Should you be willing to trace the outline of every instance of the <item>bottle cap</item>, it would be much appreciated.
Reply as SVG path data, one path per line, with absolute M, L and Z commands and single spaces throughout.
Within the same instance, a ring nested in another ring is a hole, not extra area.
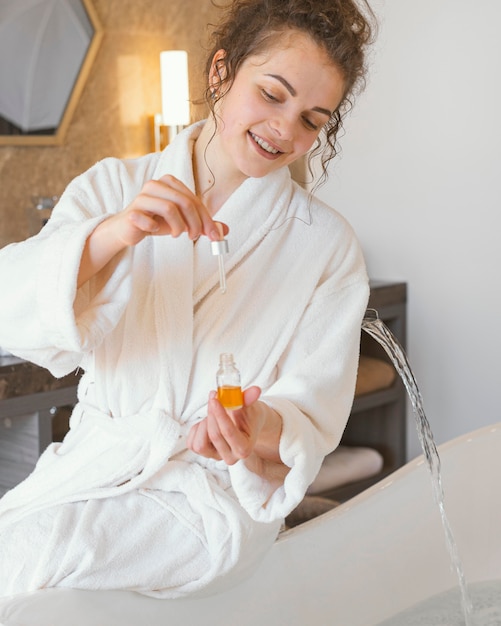
M 224 238 L 224 234 L 223 225 L 219 222 L 215 222 L 218 231 L 221 238 L 219 241 L 211 241 L 211 251 L 214 256 L 218 256 L 229 253 L 228 241 Z
M 214 256 L 218 256 L 223 254 L 227 254 L 229 252 L 229 248 L 228 243 L 226 239 L 223 239 L 219 241 L 211 241 L 211 251 Z

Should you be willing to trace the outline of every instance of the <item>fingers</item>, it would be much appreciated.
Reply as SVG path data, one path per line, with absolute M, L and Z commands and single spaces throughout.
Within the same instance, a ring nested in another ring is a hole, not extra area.
M 207 458 L 211 458 L 217 460 L 221 460 L 221 457 L 210 440 L 207 433 L 207 418 L 202 421 L 194 425 L 190 430 L 187 439 L 187 447 L 196 453 L 201 455 Z
M 187 445 L 192 451 L 205 457 L 217 460 L 223 460 L 229 465 L 231 465 L 241 458 L 232 447 L 232 443 L 236 429 L 227 413 L 222 409 L 224 415 L 220 415 L 216 418 L 211 412 L 203 421 L 196 424 L 190 430 L 187 441 Z
M 193 192 L 174 176 L 166 175 L 157 180 L 149 180 L 143 187 L 140 193 L 126 209 L 129 225 L 140 232 L 136 238 L 133 233 L 126 233 L 130 240 L 140 240 L 147 235 L 169 235 L 173 237 L 177 237 L 186 232 L 193 241 L 203 234 L 213 241 L 221 239 L 217 225 L 202 202 Z M 227 225 L 223 224 L 223 233 L 227 234 L 229 230 Z
M 261 390 L 258 386 L 253 386 L 243 391 L 244 402 L 244 406 L 249 406 L 258 400 L 261 394 Z
M 253 412 L 248 408 L 257 401 L 261 393 L 261 388 L 254 386 L 244 391 L 244 408 L 234 411 L 226 411 L 217 399 L 216 395 L 212 392 L 209 400 L 207 417 L 201 422 L 191 428 L 188 438 L 188 447 L 195 452 L 209 458 L 221 459 L 230 466 L 241 459 L 247 459 L 253 451 L 257 438 L 257 420 L 252 417 Z
M 231 416 L 222 406 L 216 398 L 209 401 L 209 410 L 207 420 L 207 434 L 214 447 L 222 459 L 229 465 L 235 464 L 238 460 L 247 458 L 252 452 L 254 443 L 252 430 L 244 419 L 242 419 L 244 411 L 233 411 Z
M 169 214 L 173 214 L 176 218 L 180 218 L 179 225 L 183 222 L 185 227 L 184 231 L 179 228 L 178 235 L 182 232 L 187 231 L 191 239 L 195 239 L 201 235 L 205 235 L 212 240 L 220 240 L 220 235 L 217 226 L 205 206 L 195 194 L 178 179 L 170 175 L 165 175 L 157 181 L 161 187 L 159 191 L 173 206 L 168 207 Z
M 202 234 L 202 221 L 200 214 L 206 210 L 196 196 L 187 190 L 180 190 L 173 177 L 163 177 L 164 179 L 148 181 L 133 204 L 135 212 L 139 211 L 155 221 L 157 226 L 156 234 L 168 234 L 176 238 L 186 231 L 192 240 Z M 142 223 L 135 222 L 141 228 Z

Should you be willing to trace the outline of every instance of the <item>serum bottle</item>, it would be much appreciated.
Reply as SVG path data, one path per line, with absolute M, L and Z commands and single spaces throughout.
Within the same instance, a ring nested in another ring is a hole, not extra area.
M 217 393 L 218 399 L 224 408 L 232 410 L 238 409 L 243 406 L 243 396 L 241 388 L 241 382 L 240 373 L 234 362 L 233 355 L 229 353 L 222 353 L 220 356 L 219 368 L 216 375 L 217 383 Z

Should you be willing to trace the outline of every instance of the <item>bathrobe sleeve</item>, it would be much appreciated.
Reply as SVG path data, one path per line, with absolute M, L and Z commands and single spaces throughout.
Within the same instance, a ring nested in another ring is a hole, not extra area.
M 353 400 L 358 365 L 361 325 L 368 301 L 369 290 L 363 257 L 354 236 L 345 253 L 341 266 L 317 288 L 300 321 L 287 349 L 279 362 L 277 380 L 260 398 L 282 415 L 283 425 L 279 450 L 282 462 L 290 468 L 283 485 L 278 488 L 250 471 L 243 460 L 229 468 L 233 487 L 241 503 L 253 518 L 261 522 L 269 522 L 279 517 L 284 517 L 299 503 L 318 472 L 324 457 L 338 445 L 350 413 Z
M 16 355 L 48 369 L 56 376 L 66 375 L 81 364 L 83 354 L 97 347 L 104 337 L 118 322 L 128 301 L 130 285 L 127 251 L 118 256 L 94 279 L 77 292 L 76 283 L 82 252 L 87 238 L 100 222 L 128 205 L 136 190 L 136 186 L 123 183 L 131 178 L 124 175 L 126 165 L 115 159 L 106 159 L 72 181 L 64 192 L 49 221 L 39 234 L 23 242 L 10 244 L 0 251 L 0 287 L 4 304 L 0 309 L 0 345 Z

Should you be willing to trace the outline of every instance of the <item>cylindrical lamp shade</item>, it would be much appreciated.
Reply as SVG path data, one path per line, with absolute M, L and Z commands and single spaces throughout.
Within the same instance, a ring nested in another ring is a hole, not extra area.
M 162 121 L 165 126 L 187 126 L 190 122 L 189 84 L 188 75 L 188 57 L 186 51 L 178 50 L 172 51 L 164 51 L 160 53 L 161 81 L 162 109 Z

